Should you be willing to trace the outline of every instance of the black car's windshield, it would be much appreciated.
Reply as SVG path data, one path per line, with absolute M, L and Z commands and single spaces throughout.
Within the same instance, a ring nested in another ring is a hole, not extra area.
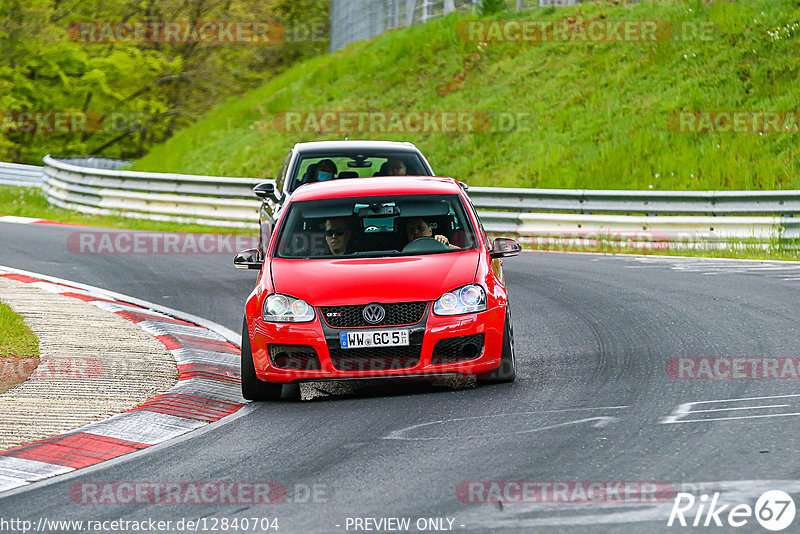
M 417 153 L 406 151 L 399 151 L 395 152 L 382 150 L 365 151 L 361 150 L 356 152 L 334 152 L 303 154 L 294 168 L 291 185 L 291 191 L 304 184 L 335 179 L 398 175 L 417 175 L 428 176 L 430 172 Z
M 476 244 L 475 232 L 458 195 L 411 195 L 403 196 L 362 197 L 293 202 L 279 231 L 276 256 L 284 258 L 313 258 L 399 256 L 445 253 L 474 248 Z

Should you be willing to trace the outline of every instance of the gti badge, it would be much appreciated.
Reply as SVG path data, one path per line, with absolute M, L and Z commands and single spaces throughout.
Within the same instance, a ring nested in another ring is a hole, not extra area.
M 364 318 L 367 322 L 371 324 L 375 324 L 379 323 L 384 320 L 385 314 L 385 310 L 381 305 L 377 304 L 368 304 L 364 309 L 362 313 Z

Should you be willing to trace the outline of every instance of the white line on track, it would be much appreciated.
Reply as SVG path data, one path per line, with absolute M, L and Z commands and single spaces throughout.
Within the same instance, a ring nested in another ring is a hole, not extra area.
M 549 413 L 562 413 L 578 411 L 605 410 L 616 410 L 629 408 L 629 406 L 609 406 L 601 407 L 569 408 L 565 409 L 502 413 L 488 415 L 446 419 L 417 424 L 393 431 L 380 439 L 395 440 L 418 441 L 452 439 L 451 437 L 409 437 L 404 434 L 420 428 L 444 424 L 483 419 L 492 419 L 525 415 L 535 415 Z M 505 432 L 509 435 L 531 433 L 595 421 L 593 427 L 602 428 L 620 420 L 616 417 L 604 416 L 597 416 L 550 425 L 514 432 Z M 458 436 L 458 438 L 477 438 L 497 435 L 493 433 L 489 434 L 468 435 Z
M 661 420 L 661 424 L 675 424 L 718 421 L 797 416 L 800 412 L 758 414 L 754 415 L 692 419 L 686 418 L 698 413 L 720 412 L 729 411 L 788 408 L 796 408 L 795 406 L 786 404 L 735 406 L 712 409 L 694 410 L 693 406 L 700 405 L 717 404 L 780 399 L 784 399 L 800 397 L 800 394 L 780 395 L 734 399 L 724 399 L 704 401 L 697 401 L 680 404 L 672 413 Z
M 786 407 L 791 406 L 787 404 L 781 404 L 779 405 L 772 405 L 749 407 L 720 408 L 715 409 L 699 410 L 694 410 L 690 413 L 707 413 L 723 411 L 748 410 L 765 409 L 769 408 Z

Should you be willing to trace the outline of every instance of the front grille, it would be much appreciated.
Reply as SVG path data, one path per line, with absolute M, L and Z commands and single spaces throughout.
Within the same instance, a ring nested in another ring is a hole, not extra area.
M 444 339 L 436 343 L 433 350 L 431 364 L 436 365 L 471 360 L 478 357 L 482 353 L 484 345 L 484 334 L 477 334 L 475 335 Z
M 310 371 L 310 370 L 321 370 L 320 360 L 314 348 L 309 346 L 300 345 L 268 344 L 268 351 L 271 362 L 274 366 L 281 369 Z
M 381 304 L 385 311 L 385 316 L 382 322 L 372 324 L 367 322 L 363 316 L 363 311 L 367 304 L 361 305 L 320 307 L 321 314 L 327 324 L 332 327 L 339 328 L 408 325 L 415 324 L 421 321 L 427 306 L 427 301 L 403 303 Z M 328 314 L 336 314 L 339 316 L 332 316 Z
M 348 349 L 333 348 L 329 349 L 332 363 L 337 370 L 350 372 L 355 371 L 370 371 L 404 369 L 416 366 L 420 362 L 421 345 L 408 346 Z

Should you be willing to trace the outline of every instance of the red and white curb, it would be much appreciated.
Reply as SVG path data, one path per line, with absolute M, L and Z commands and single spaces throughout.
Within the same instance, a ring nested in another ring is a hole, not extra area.
M 85 226 L 85 225 L 61 222 L 44 219 L 16 216 L 0 215 L 0 222 L 19 224 L 45 224 L 50 225 L 73 226 Z
M 132 321 L 164 344 L 176 359 L 179 373 L 178 383 L 169 390 L 126 412 L 54 437 L 0 452 L 0 493 L 57 475 L 61 475 L 164 442 L 205 426 L 235 412 L 248 402 L 241 397 L 239 370 L 239 356 L 238 337 L 234 332 L 199 318 L 164 308 L 158 311 L 156 305 L 86 285 L 0 266 L 0 276 L 30 284 L 50 292 L 82 300 Z

